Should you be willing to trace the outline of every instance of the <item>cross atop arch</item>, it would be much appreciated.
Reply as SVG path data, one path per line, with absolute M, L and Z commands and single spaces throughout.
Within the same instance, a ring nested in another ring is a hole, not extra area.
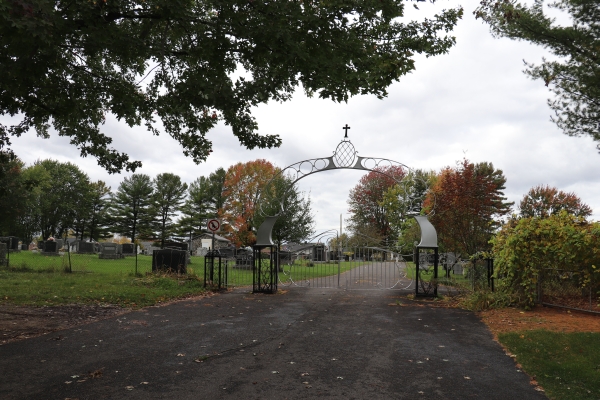
M 345 135 L 344 138 L 348 138 L 348 130 L 351 129 L 348 125 L 349 124 L 345 124 L 345 125 L 342 129 L 346 130 L 345 131 Z

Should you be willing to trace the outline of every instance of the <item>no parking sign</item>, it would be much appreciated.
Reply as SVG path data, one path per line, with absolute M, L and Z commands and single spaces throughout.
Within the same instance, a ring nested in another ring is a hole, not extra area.
M 221 224 L 219 220 L 217 219 L 210 219 L 207 224 L 207 226 L 208 230 L 214 233 L 214 232 L 218 232 L 220 229 Z

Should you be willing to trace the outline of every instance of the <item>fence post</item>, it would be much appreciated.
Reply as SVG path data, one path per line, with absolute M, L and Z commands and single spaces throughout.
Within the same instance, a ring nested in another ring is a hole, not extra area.
M 536 303 L 540 304 L 541 302 L 542 304 L 542 299 L 543 293 L 542 288 L 543 270 L 541 270 L 538 275 L 538 277 L 536 287 L 537 294 Z
M 69 272 L 72 273 L 72 266 L 70 254 L 70 246 L 65 237 L 65 241 L 67 248 L 68 256 L 69 268 Z
M 134 242 L 135 260 L 135 275 L 137 278 L 138 270 L 138 244 Z

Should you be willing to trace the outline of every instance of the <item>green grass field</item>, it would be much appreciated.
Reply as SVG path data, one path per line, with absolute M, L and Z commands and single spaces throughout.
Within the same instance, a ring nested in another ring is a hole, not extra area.
M 83 303 L 104 303 L 132 307 L 141 307 L 172 299 L 204 292 L 204 257 L 192 257 L 187 276 L 162 276 L 151 273 L 151 256 L 138 255 L 136 276 L 136 257 L 130 257 L 114 260 L 99 259 L 98 255 L 65 254 L 58 256 L 47 256 L 27 251 L 10 254 L 9 268 L 0 268 L 0 303 L 40 305 Z M 283 270 L 287 273 L 292 271 L 294 280 L 306 280 L 338 274 L 338 263 L 316 263 L 311 267 L 304 261 L 297 261 L 291 266 L 284 265 Z M 228 268 L 228 285 L 239 286 L 251 286 L 253 281 L 252 271 L 247 269 Z M 361 264 L 354 262 L 342 262 L 340 268 L 342 273 L 356 267 Z M 288 277 L 281 272 L 283 281 Z
M 516 355 L 517 362 L 521 364 L 525 372 L 534 377 L 545 390 L 547 395 L 552 399 L 566 400 L 595 399 L 600 399 L 600 333 L 566 333 L 552 332 L 545 330 L 530 331 L 505 333 L 498 334 L 499 340 L 511 353 Z
M 132 307 L 140 307 L 154 304 L 176 298 L 185 297 L 204 292 L 203 272 L 204 259 L 200 257 L 192 257 L 192 263 L 188 267 L 188 276 L 171 276 L 151 274 L 151 256 L 138 256 L 137 275 L 135 275 L 135 256 L 117 260 L 98 259 L 98 255 L 83 255 L 71 254 L 71 273 L 65 272 L 69 264 L 68 255 L 52 257 L 26 251 L 18 253 L 11 253 L 9 267 L 0 268 L 0 303 L 36 305 L 70 304 L 77 303 L 104 303 Z
M 307 280 L 324 277 L 338 275 L 338 263 L 316 263 L 310 267 L 306 261 L 296 260 L 293 265 L 281 265 L 283 271 L 278 272 L 281 281 L 285 282 L 289 280 L 290 273 L 293 281 Z M 229 268 L 229 283 L 238 286 L 248 286 L 253 284 L 253 274 L 251 270 L 243 269 Z M 361 263 L 353 262 L 347 262 L 343 261 L 340 266 L 340 272 L 342 273 L 359 266 Z M 201 274 L 204 274 L 202 269 Z

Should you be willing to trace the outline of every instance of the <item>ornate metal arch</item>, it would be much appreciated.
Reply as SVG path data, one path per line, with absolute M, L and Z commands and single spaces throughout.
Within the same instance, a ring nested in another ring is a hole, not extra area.
M 416 193 L 414 182 L 419 179 L 426 187 L 426 182 L 416 175 L 414 170 L 401 163 L 390 159 L 360 156 L 346 135 L 338 145 L 332 156 L 305 160 L 290 165 L 278 172 L 257 195 L 255 204 L 259 205 L 258 210 L 265 218 L 257 232 L 257 246 L 269 246 L 274 244 L 272 240 L 272 230 L 277 220 L 285 211 L 285 200 L 297 182 L 306 177 L 316 173 L 339 169 L 349 169 L 371 171 L 390 177 L 394 180 L 403 188 L 401 197 L 403 202 L 408 205 L 406 211 L 409 216 L 419 215 L 424 198 Z M 261 202 L 265 194 L 274 190 L 273 183 L 285 176 L 288 180 L 282 194 L 278 198 L 277 212 L 271 213 L 264 209 L 264 202 Z M 400 168 L 403 172 L 400 179 L 386 172 L 390 167 Z

